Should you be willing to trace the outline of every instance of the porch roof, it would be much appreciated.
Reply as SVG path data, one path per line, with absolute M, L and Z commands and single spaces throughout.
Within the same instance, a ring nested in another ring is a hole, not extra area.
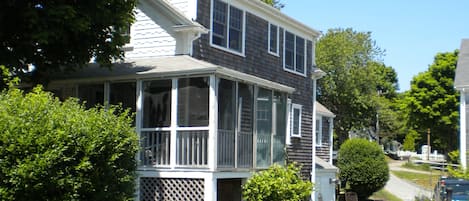
M 316 102 L 316 110 L 317 114 L 327 117 L 335 117 L 335 114 L 333 113 L 329 110 L 323 105 L 320 103 L 316 101 L 315 104 Z
M 109 81 L 124 80 L 157 78 L 174 77 L 204 75 L 215 74 L 229 77 L 238 81 L 242 81 L 258 85 L 267 88 L 289 93 L 293 93 L 295 89 L 291 87 L 275 82 L 237 71 L 221 66 L 200 60 L 194 58 L 186 55 L 181 55 L 177 56 L 172 56 L 133 60 L 126 61 L 113 64 L 112 68 L 101 67 L 96 63 L 92 63 L 80 70 L 75 72 L 57 74 L 52 76 L 54 83 L 78 82 Z
M 460 52 L 459 50 L 457 66 L 456 70 L 455 81 L 454 85 L 456 89 L 460 90 L 469 88 L 469 39 L 463 39 L 461 43 Z
M 338 169 L 337 167 L 329 163 L 317 156 L 315 156 L 316 160 L 316 168 L 319 169 L 325 169 L 337 171 Z

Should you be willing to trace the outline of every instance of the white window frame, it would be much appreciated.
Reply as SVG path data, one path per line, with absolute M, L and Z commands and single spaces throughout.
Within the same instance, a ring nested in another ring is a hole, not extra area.
M 322 116 L 318 116 L 317 114 L 316 119 L 316 127 L 317 131 L 315 131 L 316 139 L 316 145 L 318 146 L 322 146 L 323 129 L 323 125 Z
M 279 38 L 280 40 L 279 35 L 279 30 L 280 32 L 279 26 L 271 23 L 269 23 L 268 28 L 268 52 L 273 55 L 279 57 L 279 41 L 280 43 Z M 272 52 L 271 49 L 271 27 L 274 26 L 275 26 L 277 31 L 276 40 L 277 41 L 276 46 L 276 52 Z
M 288 31 L 284 29 L 283 34 L 283 68 L 285 71 L 300 75 L 306 77 L 307 67 L 307 46 L 308 40 L 304 37 L 299 36 L 296 34 L 292 32 Z M 293 70 L 286 68 L 285 62 L 286 50 L 286 34 L 287 32 L 293 35 L 294 37 L 294 42 L 293 40 L 294 48 L 293 46 L 294 51 L 293 58 L 293 64 L 294 70 Z M 304 72 L 302 73 L 297 71 L 297 65 L 296 56 L 297 52 L 296 41 L 298 37 L 302 38 L 304 41 L 304 52 L 303 56 L 304 56 L 303 62 Z
M 218 0 L 211 0 L 210 24 L 210 46 L 219 49 L 223 50 L 230 53 L 244 57 L 245 57 L 245 46 L 246 26 L 246 14 L 245 10 L 242 9 L 233 5 L 226 1 Z M 226 16 L 227 18 L 226 29 L 226 47 L 218 45 L 213 43 L 213 27 L 214 19 L 213 21 L 214 5 L 214 1 L 219 1 L 224 3 L 228 5 L 227 10 Z M 242 20 L 242 26 L 241 35 L 242 33 L 241 42 L 241 50 L 240 52 L 236 50 L 232 49 L 229 48 L 229 44 L 230 16 L 230 8 L 233 7 L 241 11 L 243 19 Z
M 290 135 L 288 136 L 293 137 L 301 137 L 301 130 L 302 124 L 301 126 L 302 118 L 302 105 L 298 104 L 296 104 L 292 103 L 291 106 L 290 116 L 289 120 L 291 121 L 289 130 Z M 298 123 L 299 123 L 298 130 L 298 134 L 295 134 L 294 127 L 294 113 L 295 109 L 297 109 L 299 110 Z

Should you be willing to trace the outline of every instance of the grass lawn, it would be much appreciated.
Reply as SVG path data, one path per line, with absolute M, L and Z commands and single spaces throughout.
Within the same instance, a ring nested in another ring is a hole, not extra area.
M 373 194 L 369 199 L 372 200 L 377 200 L 394 201 L 403 201 L 394 195 L 383 189 Z
M 416 173 L 404 171 L 391 171 L 391 173 L 398 177 L 412 182 L 428 190 L 433 190 L 433 189 L 439 178 L 441 174 L 441 172 L 436 172 L 438 171 L 432 172 L 432 174 L 431 175 L 427 174 Z M 431 178 L 431 184 L 430 181 L 430 176 Z

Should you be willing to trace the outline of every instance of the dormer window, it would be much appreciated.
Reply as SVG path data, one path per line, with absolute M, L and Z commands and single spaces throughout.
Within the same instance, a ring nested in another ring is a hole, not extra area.
M 305 76 L 306 56 L 306 44 L 305 39 L 287 31 L 285 31 L 284 47 L 284 69 L 287 71 L 291 72 Z
M 211 39 L 211 43 L 214 47 L 218 47 L 238 54 L 244 54 L 244 11 L 219 0 L 213 0 L 212 13 L 212 24 Z

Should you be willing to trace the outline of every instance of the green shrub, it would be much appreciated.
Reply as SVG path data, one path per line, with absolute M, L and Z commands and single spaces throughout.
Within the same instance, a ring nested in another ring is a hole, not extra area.
M 112 201 L 132 199 L 135 187 L 136 153 L 138 149 L 138 141 L 132 123 L 132 119 L 128 112 L 113 106 L 107 109 L 101 107 L 87 110 L 74 99 L 61 102 L 50 94 L 38 87 L 26 95 L 21 90 L 12 88 L 4 90 L 0 95 L 0 200 L 47 200 L 51 201 L 68 200 L 103 200 Z
M 338 157 L 338 161 L 337 165 L 340 170 L 339 176 L 342 182 L 345 182 L 350 191 L 356 192 L 360 199 L 360 200 L 368 198 L 370 195 L 384 187 L 389 178 L 389 169 L 385 159 L 385 156 L 380 146 L 374 142 L 370 142 L 364 139 L 351 139 L 343 143 L 339 150 Z
M 300 174 L 300 168 L 293 163 L 285 167 L 275 164 L 268 169 L 255 174 L 243 186 L 243 196 L 246 201 L 299 201 L 308 198 L 311 194 L 313 185 L 311 182 L 302 180 Z

